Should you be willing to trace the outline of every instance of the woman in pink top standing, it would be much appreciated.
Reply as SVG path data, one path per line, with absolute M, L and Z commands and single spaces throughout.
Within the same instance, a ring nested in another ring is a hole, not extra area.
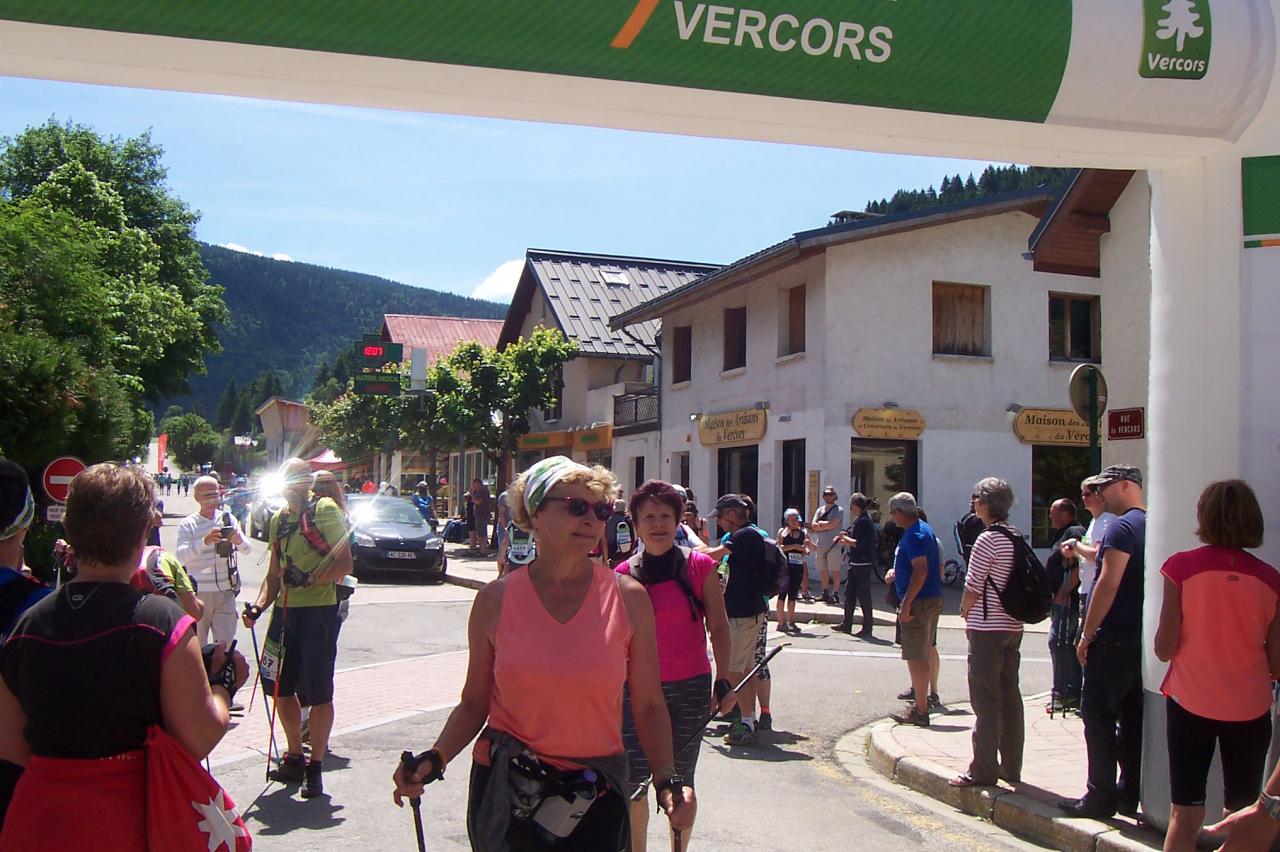
M 1220 751 L 1224 785 L 1224 804 L 1229 812 L 1245 807 L 1258 798 L 1271 734 L 1272 680 L 1280 670 L 1280 577 L 1274 568 L 1244 550 L 1262 545 L 1264 520 L 1254 492 L 1244 481 L 1230 480 L 1210 484 L 1197 503 L 1198 536 L 1206 546 L 1172 555 L 1163 566 L 1164 598 L 1155 644 L 1156 657 L 1171 664 L 1161 688 L 1167 700 L 1167 732 L 1172 809 L 1164 850 L 1193 850 L 1205 815 L 1206 782 L 1215 747 Z
M 588 558 L 601 536 L 618 490 L 612 473 L 557 456 L 540 461 L 519 477 L 507 492 L 515 524 L 536 534 L 538 556 L 525 570 L 506 574 L 478 592 L 468 627 L 470 657 L 460 705 L 452 712 L 433 748 L 417 757 L 417 769 L 398 767 L 394 776 L 396 803 L 404 796 L 420 796 L 424 784 L 441 778 L 448 763 L 480 733 L 473 755 L 467 822 L 472 849 L 478 852 L 517 852 L 546 849 L 612 852 L 626 848 L 628 840 L 626 758 L 621 735 L 624 685 L 629 687 L 640 741 L 654 771 L 659 801 L 676 831 L 689 828 L 696 806 L 693 792 L 674 771 L 670 723 L 660 687 L 653 611 L 643 585 Z
M 728 671 L 730 646 L 729 626 L 714 559 L 675 544 L 676 532 L 686 499 L 669 483 L 651 479 L 638 488 L 630 500 L 630 513 L 644 547 L 642 553 L 618 564 L 617 571 L 637 579 L 648 592 L 655 618 L 661 688 L 671 722 L 675 747 L 691 740 L 675 757 L 675 772 L 692 787 L 701 741 L 698 735 L 709 711 L 728 712 L 736 702 L 728 680 L 718 680 L 713 691 L 711 667 L 706 648 L 709 631 L 718 674 Z M 634 795 L 631 805 L 631 852 L 645 852 L 648 815 L 647 783 L 650 769 L 629 703 L 624 703 L 623 741 L 629 758 L 628 792 Z M 690 831 L 681 833 L 681 851 L 687 847 Z M 716 690 L 725 695 L 721 702 L 716 699 Z

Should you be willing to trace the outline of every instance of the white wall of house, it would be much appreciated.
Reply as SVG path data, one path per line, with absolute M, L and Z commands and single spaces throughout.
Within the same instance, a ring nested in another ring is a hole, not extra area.
M 656 429 L 646 432 L 622 436 L 614 435 L 612 445 L 612 469 L 622 489 L 624 498 L 628 499 L 637 487 L 647 479 L 667 478 L 667 471 L 659 467 L 659 442 L 660 434 Z M 636 479 L 636 458 L 643 458 L 643 479 Z
M 1139 171 L 1110 212 L 1111 232 L 1101 238 L 1101 275 L 1104 311 L 1102 322 L 1102 356 L 1109 393 L 1108 406 L 1109 410 L 1146 407 L 1147 402 L 1151 345 L 1150 328 L 1151 272 L 1150 247 L 1150 189 L 1146 172 Z M 1108 440 L 1104 416 L 1103 437 L 1103 464 L 1131 464 L 1147 470 L 1147 439 Z
M 702 447 L 691 414 L 730 411 L 768 402 L 768 428 L 759 446 L 758 500 L 762 524 L 772 525 L 781 514 L 782 441 L 795 438 L 806 439 L 806 470 L 816 470 L 846 498 L 850 491 L 852 419 L 857 408 L 881 408 L 887 400 L 921 413 L 927 425 L 918 443 L 920 499 L 950 553 L 950 527 L 966 509 L 973 484 L 985 475 L 1007 478 L 1019 499 L 1011 520 L 1025 532 L 1031 526 L 1032 448 L 1017 439 L 1008 407 L 1067 409 L 1067 381 L 1076 364 L 1050 361 L 1048 338 L 1049 293 L 1100 295 L 1103 282 L 1096 279 L 1036 273 L 1022 255 L 1036 220 L 1028 214 L 1014 212 L 834 246 L 824 254 L 764 275 L 727 292 L 664 316 L 663 474 L 675 476 L 676 452 L 690 452 L 691 485 L 708 508 L 717 490 L 717 448 Z M 989 286 L 990 357 L 933 355 L 932 284 L 936 281 Z M 807 341 L 804 355 L 778 358 L 779 292 L 801 283 L 807 286 Z M 722 374 L 723 310 L 747 304 L 747 367 Z M 692 325 L 692 381 L 671 386 L 673 326 Z M 1113 362 L 1104 342 L 1102 364 L 1114 386 L 1143 385 L 1147 361 Z M 1108 328 L 1109 298 L 1101 300 L 1102 329 Z M 1132 382 L 1124 373 L 1141 369 Z M 887 495 L 877 495 L 887 511 Z

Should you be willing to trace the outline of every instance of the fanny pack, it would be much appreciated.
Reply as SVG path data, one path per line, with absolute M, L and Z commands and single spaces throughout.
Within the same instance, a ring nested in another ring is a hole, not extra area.
M 509 769 L 509 792 L 513 818 L 533 823 L 545 841 L 553 844 L 570 836 L 599 796 L 607 787 L 593 770 L 588 769 L 567 771 L 558 769 L 539 760 L 532 754 L 526 751 L 511 758 Z

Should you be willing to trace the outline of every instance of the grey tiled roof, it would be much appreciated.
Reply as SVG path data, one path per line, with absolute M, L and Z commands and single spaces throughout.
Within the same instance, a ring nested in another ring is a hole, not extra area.
M 526 267 L 501 337 L 503 344 L 514 339 L 528 310 L 534 285 L 545 295 L 561 331 L 578 343 L 582 354 L 620 358 L 650 358 L 660 325 L 656 320 L 638 324 L 622 330 L 612 331 L 608 325 L 612 317 L 680 287 L 718 269 L 718 265 L 665 260 L 531 249 L 526 252 Z

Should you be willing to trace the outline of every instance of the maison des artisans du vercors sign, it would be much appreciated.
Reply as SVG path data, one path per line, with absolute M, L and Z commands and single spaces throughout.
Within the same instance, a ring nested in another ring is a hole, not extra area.
M 761 409 L 751 408 L 713 414 L 705 414 L 700 417 L 698 423 L 699 438 L 702 445 L 707 447 L 736 444 L 747 444 L 761 441 L 766 433 L 767 421 L 767 412 Z

